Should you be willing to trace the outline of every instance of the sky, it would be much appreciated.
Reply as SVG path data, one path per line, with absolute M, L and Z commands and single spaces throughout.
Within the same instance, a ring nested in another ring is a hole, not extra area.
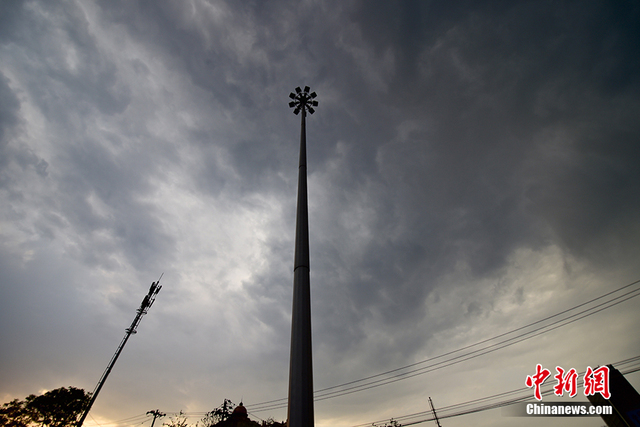
M 616 291 L 640 279 L 640 6 L 632 1 L 491 2 L 343 1 L 67 0 L 0 1 L 0 397 L 3 403 L 67 385 L 93 390 L 152 283 L 163 274 L 158 298 L 124 349 L 86 421 L 86 427 L 151 425 L 147 411 L 186 412 L 191 424 L 227 399 L 245 404 L 252 419 L 286 419 L 284 400 L 267 410 L 262 403 L 287 397 L 296 193 L 300 119 L 288 106 L 288 94 L 298 86 L 310 86 L 320 104 L 307 121 L 307 137 L 314 388 L 336 391 L 336 396 L 316 401 L 315 417 L 318 427 L 367 425 L 430 410 L 428 397 L 442 416 L 454 405 L 524 387 L 536 364 L 579 371 L 640 356 L 639 309 L 638 284 Z M 441 419 L 443 426 L 509 426 L 517 422 L 497 409 Z M 610 291 L 619 304 L 551 330 L 555 318 L 528 325 L 590 301 L 564 317 L 593 306 Z M 520 418 L 518 425 L 602 425 L 600 418 Z M 423 368 L 441 355 L 450 363 L 411 374 L 412 369 Z M 542 324 L 550 327 L 536 336 L 520 335 Z M 492 345 L 471 358 L 446 359 Z M 626 378 L 640 390 L 638 370 Z M 509 337 L 529 338 L 498 345 Z

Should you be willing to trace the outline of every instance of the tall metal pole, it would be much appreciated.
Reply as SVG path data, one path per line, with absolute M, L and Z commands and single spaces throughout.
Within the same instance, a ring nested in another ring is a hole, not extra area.
M 295 93 L 290 94 L 291 101 L 289 105 L 294 108 L 294 113 L 298 114 L 301 110 L 301 126 L 296 225 L 294 267 L 291 343 L 288 409 L 288 427 L 314 427 L 312 353 L 309 252 L 308 212 L 307 195 L 306 140 L 306 113 L 314 114 L 313 107 L 318 105 L 317 101 L 313 100 L 316 96 L 315 92 L 310 94 L 307 85 L 303 91 L 298 87 Z
M 92 393 L 91 398 L 80 419 L 77 423 L 77 427 L 81 427 L 106 380 L 117 360 L 130 336 L 137 332 L 137 328 L 143 316 L 148 312 L 162 286 L 159 285 L 162 274 L 157 282 L 153 282 L 148 293 L 144 298 L 140 306 L 136 312 L 136 315 L 129 328 L 126 329 L 126 334 L 121 342 L 99 381 L 96 387 Z

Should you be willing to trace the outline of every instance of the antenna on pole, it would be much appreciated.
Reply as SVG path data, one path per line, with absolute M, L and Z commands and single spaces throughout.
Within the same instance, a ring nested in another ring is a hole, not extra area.
M 431 397 L 429 397 L 429 401 L 434 417 L 435 420 L 438 427 L 442 427 L 441 426 L 438 419 L 433 403 Z
M 91 398 L 86 407 L 80 419 L 75 426 L 81 427 L 107 378 L 111 371 L 124 347 L 124 346 L 131 335 L 137 333 L 137 328 L 142 318 L 153 304 L 157 295 L 162 287 L 159 283 L 164 273 L 162 273 L 158 281 L 152 283 L 148 293 L 144 298 L 139 308 L 137 309 L 135 318 L 129 327 L 125 330 L 126 334 L 121 342 L 99 381 L 96 387 L 92 393 Z

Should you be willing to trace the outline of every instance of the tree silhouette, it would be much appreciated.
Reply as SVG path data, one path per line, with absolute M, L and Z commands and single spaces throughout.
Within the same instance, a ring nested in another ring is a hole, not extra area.
M 164 422 L 162 426 L 173 427 L 186 427 L 188 426 L 187 417 L 182 410 L 176 415 L 172 416 L 168 422 Z
M 389 421 L 382 425 L 372 424 L 372 427 L 402 427 L 402 425 L 396 420 L 393 419 L 393 418 L 389 420 Z
M 62 387 L 37 396 L 31 394 L 22 401 L 16 399 L 3 405 L 0 409 L 0 427 L 30 427 L 38 425 L 50 427 L 62 427 L 74 424 L 88 402 L 91 394 L 81 389 L 73 387 Z
M 24 406 L 24 402 L 16 399 L 3 405 L 0 409 L 0 426 L 7 427 L 27 427 L 31 419 L 26 414 Z
M 223 404 L 219 407 L 211 411 L 206 413 L 205 415 L 197 424 L 198 427 L 211 427 L 223 421 L 227 420 L 232 413 L 235 406 L 237 406 L 229 400 L 225 398 Z

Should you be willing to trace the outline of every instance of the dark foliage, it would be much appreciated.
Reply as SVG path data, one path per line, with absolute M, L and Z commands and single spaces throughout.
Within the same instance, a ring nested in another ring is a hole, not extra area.
M 211 427 L 223 421 L 227 420 L 232 413 L 235 406 L 230 400 L 224 399 L 223 404 L 219 407 L 211 411 L 206 413 L 204 417 L 198 422 L 198 427 Z
M 2 405 L 0 409 L 0 427 L 30 427 L 34 426 L 61 427 L 70 426 L 74 424 L 88 402 L 91 394 L 74 387 L 62 387 L 47 392 L 40 396 L 30 395 L 21 401 L 17 399 Z

